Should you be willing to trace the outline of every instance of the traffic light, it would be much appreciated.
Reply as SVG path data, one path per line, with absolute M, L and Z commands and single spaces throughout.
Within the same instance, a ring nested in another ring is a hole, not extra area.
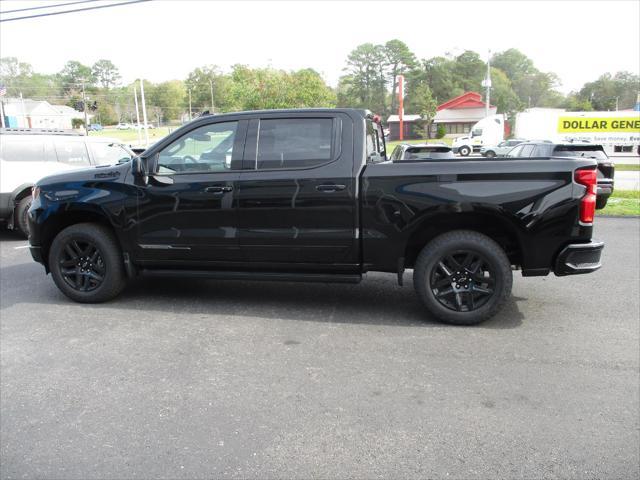
M 92 104 L 90 104 L 89 109 L 92 111 L 96 111 L 98 107 L 98 102 L 94 100 Z

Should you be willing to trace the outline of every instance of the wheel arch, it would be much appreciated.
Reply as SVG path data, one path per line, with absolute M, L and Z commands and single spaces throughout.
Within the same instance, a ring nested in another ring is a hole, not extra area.
M 117 240 L 120 247 L 124 253 L 123 243 L 122 240 L 105 212 L 99 208 L 86 208 L 90 206 L 86 204 L 85 208 L 72 208 L 65 209 L 61 212 L 50 216 L 43 222 L 39 230 L 40 232 L 38 241 L 42 249 L 42 256 L 44 265 L 48 273 L 49 269 L 48 260 L 49 250 L 54 238 L 63 230 L 69 226 L 81 223 L 90 223 L 102 225 L 110 230 L 114 235 Z
M 449 213 L 432 216 L 422 219 L 418 226 L 413 231 L 405 243 L 404 263 L 407 268 L 412 268 L 421 250 L 432 240 L 438 236 L 451 231 L 460 230 L 474 231 L 485 235 L 498 243 L 504 250 L 512 265 L 522 265 L 524 251 L 523 242 L 517 228 L 506 219 L 496 213 L 482 212 L 463 212 L 454 214 Z

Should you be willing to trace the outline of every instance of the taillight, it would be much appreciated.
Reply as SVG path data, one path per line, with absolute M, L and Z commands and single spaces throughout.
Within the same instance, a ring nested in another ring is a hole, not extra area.
M 597 175 L 595 167 L 593 168 L 581 169 L 575 170 L 574 177 L 575 182 L 586 187 L 586 191 L 580 202 L 580 222 L 584 224 L 589 224 L 593 223 L 596 207 L 597 181 Z

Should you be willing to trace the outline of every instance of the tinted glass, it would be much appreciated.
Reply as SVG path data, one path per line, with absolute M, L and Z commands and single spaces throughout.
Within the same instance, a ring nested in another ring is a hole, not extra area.
M 90 148 L 95 164 L 100 165 L 113 165 L 124 159 L 131 159 L 131 154 L 121 144 L 113 143 L 95 142 L 97 143 L 89 143 Z
M 524 147 L 520 146 L 518 146 L 509 151 L 507 155 L 510 157 L 516 157 L 521 156 L 522 148 Z
M 5 161 L 23 161 L 27 162 L 46 161 L 45 150 L 45 143 L 42 139 L 36 138 L 24 138 L 18 139 L 2 136 L 0 139 L 0 157 Z
M 444 159 L 455 158 L 454 154 L 449 150 L 442 148 L 437 149 L 435 148 L 410 148 L 405 152 L 404 159 L 407 160 L 415 160 L 438 159 Z
M 582 157 L 591 158 L 599 160 L 607 160 L 608 158 L 604 151 L 602 151 L 599 147 L 581 146 L 556 146 L 553 151 L 553 156 L 572 157 Z
M 526 145 L 524 146 L 523 146 L 520 156 L 524 157 L 528 157 L 532 156 L 533 151 L 535 147 L 534 145 Z
M 191 173 L 202 172 L 220 172 L 230 170 L 234 144 L 237 127 L 237 122 L 225 122 L 200 127 L 184 135 L 162 150 L 158 160 L 158 174 L 169 174 L 179 172 Z
M 90 162 L 88 154 L 84 141 L 74 141 L 66 140 L 62 138 L 55 139 L 55 147 L 58 161 L 72 165 L 83 166 L 90 165 Z
M 331 160 L 332 144 L 333 118 L 299 118 L 297 119 L 269 119 L 260 121 L 258 136 L 256 167 L 260 169 L 312 167 L 326 163 Z

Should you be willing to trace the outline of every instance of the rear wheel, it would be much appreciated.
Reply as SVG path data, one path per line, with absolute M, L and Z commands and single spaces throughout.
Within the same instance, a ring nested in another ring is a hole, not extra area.
M 471 152 L 471 151 L 470 147 L 466 146 L 461 146 L 458 151 L 461 156 L 468 156 Z
M 95 224 L 84 223 L 70 226 L 60 232 L 54 239 L 49 255 L 49 266 L 54 281 L 59 289 L 67 296 L 73 300 L 84 303 L 94 303 L 106 301 L 118 295 L 125 285 L 125 275 L 122 255 L 118 244 L 113 234 L 106 227 Z
M 447 233 L 436 238 L 424 247 L 417 260 L 414 269 L 414 287 L 429 313 L 443 322 L 459 325 L 471 325 L 479 323 L 493 316 L 501 309 L 511 292 L 512 284 L 512 275 L 510 262 L 501 247 L 490 238 L 477 232 L 460 230 Z
M 32 202 L 32 198 L 29 194 L 29 196 L 22 198 L 18 203 L 15 210 L 15 226 L 17 227 L 21 234 L 28 238 L 29 235 L 28 216 L 28 210 L 30 207 Z

